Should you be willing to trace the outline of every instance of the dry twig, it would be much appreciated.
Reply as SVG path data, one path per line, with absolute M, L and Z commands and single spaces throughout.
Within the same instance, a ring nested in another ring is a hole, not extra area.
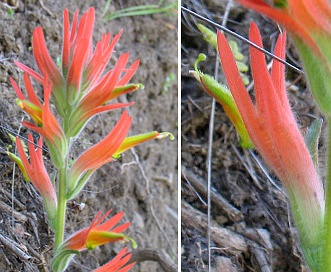
M 159 249 L 158 250 L 152 249 L 143 249 L 139 250 L 136 250 L 132 252 L 131 262 L 132 261 L 136 262 L 138 263 L 144 261 L 151 261 L 158 262 L 162 268 L 165 272 L 174 272 L 178 271 L 177 265 L 169 258 L 169 256 Z

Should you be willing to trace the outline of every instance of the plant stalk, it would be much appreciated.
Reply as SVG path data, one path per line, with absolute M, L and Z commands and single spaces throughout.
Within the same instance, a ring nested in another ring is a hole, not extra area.
M 66 194 L 67 164 L 66 162 L 63 168 L 59 169 L 59 174 L 58 195 L 58 200 L 57 219 L 55 233 L 55 252 L 56 252 L 63 241 L 64 235 L 65 222 L 66 214 L 66 203 L 67 201 Z
M 328 139 L 327 162 L 327 171 L 325 185 L 325 208 L 324 225 L 323 232 L 324 240 L 323 248 L 321 272 L 331 272 L 331 117 L 328 117 L 327 123 L 328 133 Z

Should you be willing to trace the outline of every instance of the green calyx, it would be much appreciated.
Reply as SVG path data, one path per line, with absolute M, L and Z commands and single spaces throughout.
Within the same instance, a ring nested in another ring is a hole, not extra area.
M 25 168 L 23 164 L 21 159 L 13 153 L 8 150 L 6 152 L 8 156 L 9 156 L 11 160 L 15 162 L 18 166 L 22 173 L 25 181 L 27 182 L 31 181 L 30 180 L 27 173 Z
M 57 252 L 55 256 L 52 260 L 51 265 L 54 272 L 60 272 L 65 271 L 73 257 L 79 253 L 78 251 L 74 250 L 70 250 L 64 249 L 66 250 L 61 250 L 58 252 Z
M 131 242 L 132 248 L 136 249 L 137 247 L 137 245 L 133 238 L 132 238 L 121 233 L 110 232 L 108 231 L 104 231 L 100 232 L 100 230 L 97 235 L 98 237 L 99 238 L 95 241 L 90 241 L 87 238 L 86 247 L 88 250 L 92 250 L 97 247 L 104 244 L 106 240 L 107 241 L 108 239 L 108 242 L 106 243 L 118 241 L 124 240 L 122 241 L 127 241 Z

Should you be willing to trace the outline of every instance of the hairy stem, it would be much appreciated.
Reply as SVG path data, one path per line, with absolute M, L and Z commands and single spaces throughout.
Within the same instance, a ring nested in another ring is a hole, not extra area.
M 325 186 L 325 209 L 324 226 L 323 233 L 324 237 L 323 242 L 324 240 L 323 250 L 322 267 L 321 272 L 331 272 L 331 138 L 331 118 L 329 117 L 327 121 L 328 131 L 328 140 L 327 163 L 327 172 Z
M 58 195 L 58 201 L 57 220 L 55 234 L 55 250 L 56 252 L 63 241 L 64 235 L 65 220 L 66 214 L 66 204 L 67 200 L 66 195 L 67 170 L 67 164 L 66 162 L 63 168 L 59 169 L 59 174 Z

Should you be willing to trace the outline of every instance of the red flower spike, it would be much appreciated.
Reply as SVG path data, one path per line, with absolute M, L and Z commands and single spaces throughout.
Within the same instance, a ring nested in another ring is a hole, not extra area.
M 68 176 L 68 182 L 67 186 L 68 190 L 68 198 L 72 198 L 77 195 L 94 171 L 106 163 L 113 160 L 112 156 L 118 149 L 121 145 L 125 138 L 130 128 L 132 119 L 125 110 L 121 117 L 111 132 L 101 141 L 86 151 L 76 160 L 71 169 Z
M 89 40 L 81 40 L 81 42 L 77 47 L 74 53 L 76 54 L 73 57 L 72 63 L 68 74 L 67 80 L 67 84 L 66 94 L 68 98 L 71 103 L 75 103 L 76 100 L 78 95 L 80 94 L 82 77 L 83 75 L 83 68 L 85 64 L 86 54 L 87 56 L 86 44 Z
M 21 69 L 29 75 L 34 78 L 40 83 L 43 84 L 44 79 L 42 75 L 39 74 L 27 66 L 15 60 L 14 61 L 15 65 Z
M 67 73 L 69 69 L 70 53 L 70 32 L 69 28 L 70 28 L 69 14 L 68 9 L 65 9 L 63 15 L 64 16 L 63 21 L 63 37 L 62 56 L 62 72 L 65 78 L 67 75 Z M 78 13 L 77 9 L 74 17 L 76 16 L 76 13 Z
M 110 213 L 111 209 L 102 216 L 100 210 L 92 222 L 89 227 L 83 229 L 75 233 L 64 241 L 58 249 L 54 258 L 52 261 L 52 266 L 54 271 L 64 271 L 73 257 L 81 251 L 88 249 L 92 249 L 98 246 L 117 241 L 131 241 L 133 248 L 137 247 L 135 241 L 131 238 L 121 233 L 129 227 L 130 223 L 125 223 L 116 227 L 115 227 L 123 217 L 124 213 L 120 212 L 111 218 L 102 223 Z M 126 258 L 127 261 L 119 261 L 124 257 L 120 255 L 120 257 L 116 257 L 107 267 L 110 268 L 114 267 L 120 270 L 108 270 L 109 271 L 128 271 L 126 270 L 121 270 L 119 264 L 125 265 L 129 258 Z M 126 265 L 123 269 L 127 269 Z
M 106 264 L 94 270 L 93 272 L 110 272 L 108 271 L 117 272 L 125 272 L 130 270 L 135 264 L 136 263 L 131 263 L 127 265 L 126 265 L 129 261 L 132 256 L 132 254 L 130 254 L 127 252 L 127 248 L 123 248 L 116 256 L 116 257 Z
M 330 19 L 328 24 L 323 23 L 323 18 L 328 18 L 320 14 L 329 13 L 328 17 L 330 18 L 330 14 L 331 10 L 329 4 L 321 3 L 325 0 L 316 0 L 312 1 L 302 0 L 287 0 L 284 8 L 276 8 L 269 5 L 262 0 L 237 0 L 243 5 L 258 11 L 262 13 L 285 26 L 290 31 L 304 40 L 313 48 L 318 52 L 319 50 L 313 37 L 314 33 L 319 32 L 323 28 L 330 33 Z M 322 10 L 320 5 L 323 5 Z
M 92 54 L 92 41 L 93 31 L 95 19 L 95 11 L 93 7 L 92 7 L 82 16 L 76 30 L 72 29 L 71 39 L 71 45 L 73 52 L 74 52 L 79 44 L 83 41 L 87 40 L 89 41 L 85 44 L 87 45 L 86 50 L 88 53 L 86 57 L 90 58 Z M 75 27 L 74 25 L 73 23 L 73 27 Z
M 41 125 L 42 123 L 42 105 L 39 100 L 33 89 L 31 82 L 27 74 L 25 72 L 24 75 L 24 81 L 28 95 L 29 101 L 26 98 L 16 83 L 11 77 L 10 79 L 11 83 L 18 97 L 17 104 L 35 121 L 37 125 Z
M 39 26 L 34 30 L 33 35 L 33 51 L 36 62 L 41 73 L 44 77 L 47 76 L 51 82 L 56 92 L 64 92 L 63 88 L 64 82 L 63 78 L 56 65 L 50 56 L 46 46 L 46 44 L 42 28 Z
M 107 105 L 94 108 L 87 112 L 78 119 L 78 122 L 83 122 L 87 120 L 96 114 L 103 112 L 130 106 L 134 104 L 136 102 L 132 102 L 128 103 L 120 103 Z
M 129 92 L 135 91 L 140 85 L 137 84 L 125 85 L 131 79 L 139 65 L 139 60 L 135 61 L 129 68 L 126 68 L 129 56 L 128 53 L 120 56 L 114 68 L 103 76 L 102 75 L 107 64 L 122 33 L 122 31 L 112 38 L 110 33 L 103 35 L 101 39 L 97 44 L 94 51 L 92 49 L 92 39 L 95 17 L 95 12 L 93 6 L 78 21 L 78 10 L 75 11 L 72 25 L 70 29 L 69 12 L 64 9 L 63 30 L 62 68 L 60 72 L 56 65 L 51 59 L 47 49 L 43 32 L 41 27 L 36 28 L 33 34 L 33 52 L 41 75 L 19 62 L 15 62 L 18 66 L 42 84 L 46 76 L 52 82 L 53 90 L 51 94 L 53 101 L 59 115 L 65 119 L 65 133 L 68 138 L 77 136 L 81 129 L 86 123 L 90 117 L 105 111 L 120 107 L 119 105 L 110 106 L 105 104 L 119 95 Z
M 128 106 L 129 104 L 106 105 L 106 103 L 113 99 L 112 94 L 113 90 L 117 87 L 123 87 L 132 77 L 139 65 L 139 60 L 135 62 L 127 69 L 125 69 L 129 56 L 128 53 L 120 56 L 113 70 L 108 72 L 106 75 L 100 78 L 107 64 L 122 33 L 122 31 L 111 39 L 111 34 L 104 34 L 96 46 L 93 55 L 91 50 L 92 33 L 94 22 L 94 9 L 90 7 L 90 10 L 84 14 L 79 24 L 77 18 L 77 11 L 74 16 L 74 21 L 70 32 L 69 27 L 69 22 L 68 11 L 64 11 L 64 43 L 62 57 L 63 72 L 65 75 L 68 70 L 67 83 L 67 92 L 70 100 L 75 106 L 70 116 L 69 125 L 66 131 L 67 136 L 72 137 L 77 135 L 91 116 L 120 107 Z M 127 88 L 127 92 L 137 90 L 138 84 L 133 87 Z
M 36 106 L 41 108 L 42 106 L 34 90 L 30 80 L 27 74 L 28 73 L 24 73 L 24 81 L 27 92 L 28 93 L 28 97 L 31 103 L 35 104 Z M 10 80 L 15 91 L 17 95 L 20 100 L 27 100 L 26 98 L 21 91 L 15 81 L 11 78 L 10 79 Z
M 77 110 L 80 110 L 82 112 L 86 112 L 100 105 L 104 105 L 106 103 L 110 100 L 111 93 L 116 86 L 120 76 L 127 62 L 129 57 L 129 53 L 121 55 L 118 60 L 114 69 L 108 72 L 100 81 L 97 86 L 96 86 L 87 93 L 78 105 Z
M 24 73 L 24 80 L 25 86 L 28 94 L 29 102 L 19 88 L 16 83 L 12 78 L 10 80 L 16 92 L 19 99 L 17 101 L 18 105 L 26 112 L 27 112 L 37 125 L 27 122 L 22 123 L 29 128 L 34 130 L 43 135 L 46 140 L 48 146 L 52 157 L 56 166 L 61 168 L 63 161 L 63 157 L 67 151 L 67 145 L 65 136 L 60 125 L 55 117 L 50 110 L 50 106 L 51 84 L 47 82 L 47 78 L 45 78 L 43 82 L 44 86 L 44 105 L 42 105 L 37 96 L 34 90 L 28 75 L 27 73 Z
M 78 9 L 77 9 L 74 14 L 73 19 L 73 21 L 71 30 L 70 39 L 70 43 L 73 43 L 73 41 L 76 35 L 76 31 L 78 22 Z M 92 9 L 94 9 L 93 6 Z
M 322 112 L 327 116 L 331 116 L 331 93 L 329 89 L 331 85 L 331 56 L 330 52 L 331 34 L 331 3 L 327 0 L 288 0 L 274 1 L 274 5 L 266 4 L 267 1 L 259 0 L 239 0 L 240 3 L 261 13 L 269 17 L 282 25 L 289 31 L 301 57 L 301 61 L 305 69 L 307 79 L 314 96 Z
M 41 27 L 37 27 L 33 33 L 33 51 L 36 62 L 41 73 L 41 75 L 34 71 L 30 68 L 18 62 L 14 62 L 17 66 L 33 77 L 42 84 L 44 84 L 44 78 L 48 78 L 51 82 L 54 89 L 52 93 L 52 98 L 54 99 L 54 103 L 60 115 L 63 116 L 66 108 L 68 107 L 67 102 L 65 98 L 64 87 L 64 79 L 58 69 L 56 65 L 51 58 L 47 49 L 43 31 Z
M 79 133 L 84 125 L 88 120 L 88 119 L 97 114 L 117 108 L 129 106 L 134 103 L 124 104 L 106 105 L 107 101 L 111 100 L 111 95 L 127 62 L 129 57 L 129 52 L 120 56 L 113 70 L 108 72 L 99 82 L 96 86 L 95 86 L 82 98 L 74 112 L 71 114 L 69 122 L 68 121 L 69 126 L 66 132 L 67 135 L 73 137 Z M 132 91 L 138 88 L 135 86 L 129 90 Z
M 74 22 L 70 33 L 69 28 L 69 19 L 68 10 L 64 10 L 64 26 L 62 58 L 62 73 L 67 78 L 66 83 L 66 96 L 70 105 L 75 103 L 75 102 L 80 95 L 84 69 L 85 66 L 92 54 L 92 37 L 95 17 L 93 8 L 90 8 L 82 17 L 78 26 L 78 29 L 76 33 L 76 28 L 78 13 L 77 9 L 74 16 Z
M 255 147 L 273 169 L 281 180 L 288 191 L 297 221 L 301 236 L 301 240 L 304 250 L 314 250 L 324 215 L 324 192 L 322 184 L 319 179 L 311 157 L 298 128 L 287 98 L 284 79 L 284 68 L 282 64 L 274 60 L 271 76 L 268 72 L 264 54 L 256 49 L 250 48 L 253 78 L 255 85 L 255 95 L 256 105 L 253 104 L 242 82 L 229 46 L 223 34 L 218 33 L 218 45 L 221 62 L 229 87 L 242 117 L 250 137 Z M 284 59 L 286 38 L 285 33 L 278 38 L 274 54 Z M 250 40 L 262 48 L 261 36 L 256 26 L 253 22 L 250 29 Z
M 23 122 L 23 126 L 24 125 L 29 128 L 34 130 L 44 136 L 46 140 L 48 146 L 54 163 L 58 168 L 61 168 L 63 163 L 63 158 L 67 152 L 67 145 L 66 138 L 64 134 L 60 125 L 55 117 L 52 113 L 50 109 L 50 102 L 51 84 L 47 82 L 47 78 L 45 78 L 44 83 L 44 104 L 41 110 L 41 122 L 40 126 L 32 124 L 28 122 Z
M 94 54 L 91 60 L 86 69 L 86 79 L 92 87 L 101 75 L 103 72 L 111 56 L 114 51 L 115 46 L 122 34 L 122 30 L 116 35 L 115 35 L 113 39 L 109 45 L 110 39 L 110 34 L 104 34 L 101 40 L 97 43 Z
M 42 149 L 38 147 L 36 152 L 33 140 L 31 133 L 27 136 L 29 140 L 28 147 L 30 158 L 30 163 L 26 156 L 21 142 L 17 136 L 16 140 L 18 152 L 23 164 L 23 165 L 30 180 L 43 199 L 50 223 L 53 228 L 55 227 L 56 218 L 57 202 L 57 197 L 55 191 L 48 175 L 43 161 L 42 154 Z M 42 146 L 42 136 L 38 142 L 38 146 Z
M 81 251 L 112 242 L 123 240 L 129 240 L 133 242 L 133 245 L 135 245 L 134 241 L 130 238 L 120 233 L 129 227 L 131 223 L 126 223 L 119 226 L 115 228 L 113 227 L 120 221 L 124 215 L 123 211 L 117 214 L 103 223 L 102 223 L 112 210 L 109 210 L 105 215 L 101 217 L 101 212 L 98 213 L 88 228 L 85 228 L 77 232 L 70 237 L 64 241 L 58 252 L 66 250 Z
M 126 84 L 130 81 L 139 66 L 140 62 L 140 61 L 138 58 L 127 70 L 126 68 L 125 75 L 117 82 L 116 87 L 125 85 Z

